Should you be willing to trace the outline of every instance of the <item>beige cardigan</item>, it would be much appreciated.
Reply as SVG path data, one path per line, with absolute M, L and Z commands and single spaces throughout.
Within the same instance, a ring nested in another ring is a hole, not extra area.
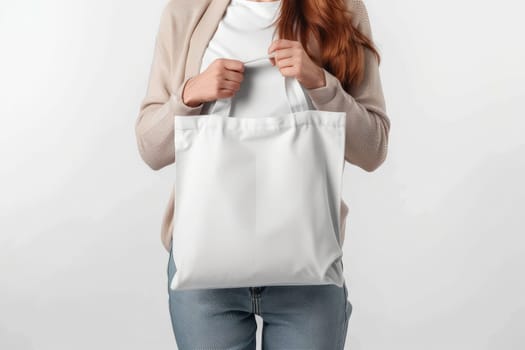
M 198 74 L 204 52 L 228 5 L 231 0 L 169 0 L 161 14 L 146 94 L 140 106 L 140 110 L 135 123 L 136 138 L 140 156 L 151 169 L 158 170 L 175 162 L 174 137 L 174 115 L 199 115 L 203 105 L 192 107 L 185 105 L 181 99 L 182 90 L 188 79 Z M 325 69 L 325 86 L 319 88 L 305 89 L 317 110 L 336 111 L 345 111 L 347 115 L 346 128 L 345 160 L 369 172 L 373 171 L 383 163 L 386 157 L 390 124 L 387 114 L 377 62 L 370 50 L 366 50 L 366 65 L 365 78 L 361 85 L 345 91 L 337 78 Z M 173 186 L 161 225 L 161 240 L 166 250 L 170 251 L 173 225 L 175 190 Z M 348 6 L 354 13 L 353 24 L 373 40 L 367 10 L 362 0 L 346 0 Z M 344 239 L 345 226 L 348 208 L 342 199 L 341 204 L 341 245 Z M 319 51 L 314 40 L 307 45 L 315 49 L 316 55 Z

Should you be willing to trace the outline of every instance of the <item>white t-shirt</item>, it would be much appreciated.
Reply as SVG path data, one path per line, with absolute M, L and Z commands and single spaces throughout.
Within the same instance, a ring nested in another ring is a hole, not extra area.
M 227 58 L 245 61 L 267 55 L 267 51 L 273 39 L 277 37 L 275 25 L 272 25 L 279 13 L 281 1 L 260 2 L 249 0 L 231 0 L 221 20 L 204 53 L 200 69 L 201 73 L 217 58 Z M 286 114 L 292 112 L 286 99 L 284 84 L 284 78 L 277 67 L 270 64 L 268 59 L 261 68 L 260 63 L 245 66 L 244 78 L 240 89 L 233 98 L 230 114 L 233 117 L 253 117 Z M 205 103 L 201 114 L 209 114 L 214 113 L 214 101 Z M 250 66 L 257 66 L 265 71 L 257 75 L 257 79 L 252 75 Z M 303 90 L 311 110 L 314 109 L 307 95 Z

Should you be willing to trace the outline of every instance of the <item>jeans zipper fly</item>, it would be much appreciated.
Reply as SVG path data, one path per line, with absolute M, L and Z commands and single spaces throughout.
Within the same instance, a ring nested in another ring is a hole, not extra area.
M 251 296 L 252 302 L 252 309 L 255 314 L 260 315 L 260 296 L 261 288 L 259 287 L 250 287 Z

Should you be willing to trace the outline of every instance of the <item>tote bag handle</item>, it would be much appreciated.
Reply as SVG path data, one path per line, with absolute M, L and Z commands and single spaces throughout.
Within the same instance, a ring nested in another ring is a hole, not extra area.
M 290 109 L 294 113 L 309 110 L 309 106 L 303 90 L 298 80 L 292 77 L 284 77 L 283 81 L 285 88 L 286 96 Z M 230 114 L 232 103 L 232 97 L 228 98 L 222 99 L 217 99 L 214 106 L 215 114 L 226 116 L 230 116 Z M 246 65 L 249 65 L 255 62 L 273 57 L 274 53 L 270 55 L 268 55 L 242 62 Z

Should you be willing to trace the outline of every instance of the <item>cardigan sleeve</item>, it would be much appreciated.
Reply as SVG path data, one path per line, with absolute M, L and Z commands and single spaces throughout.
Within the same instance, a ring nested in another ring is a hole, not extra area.
M 198 115 L 201 111 L 203 104 L 193 107 L 184 104 L 182 100 L 183 89 L 189 78 L 173 88 L 171 67 L 173 60 L 171 56 L 178 53 L 176 40 L 173 31 L 175 27 L 172 22 L 173 1 L 170 1 L 163 9 L 156 37 L 146 94 L 140 105 L 138 117 L 135 122 L 135 131 L 137 144 L 140 155 L 147 165 L 155 171 L 175 162 L 174 133 L 174 115 Z
M 345 160 L 369 172 L 375 171 L 386 159 L 390 126 L 390 121 L 387 115 L 377 59 L 369 49 L 365 48 L 365 72 L 363 82 L 357 86 L 352 86 L 347 92 L 343 89 L 340 80 L 324 68 L 326 86 L 306 90 L 314 105 L 318 110 L 337 111 L 346 111 Z M 362 0 L 350 0 L 353 4 L 353 10 L 358 28 L 372 40 L 372 33 L 366 6 Z

